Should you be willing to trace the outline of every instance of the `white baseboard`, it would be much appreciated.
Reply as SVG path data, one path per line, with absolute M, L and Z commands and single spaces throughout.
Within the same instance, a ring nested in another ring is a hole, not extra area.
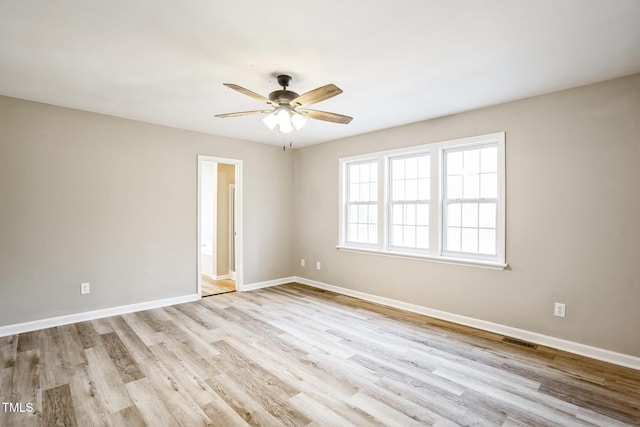
M 374 295 L 300 277 L 294 277 L 292 281 L 341 294 L 384 305 L 467 326 L 527 341 L 533 343 L 557 349 L 622 366 L 640 370 L 640 357 L 620 353 L 529 331 L 443 311 L 433 309 L 389 298 Z
M 294 276 L 289 277 L 260 282 L 253 283 L 249 284 L 244 284 L 239 291 L 249 291 L 257 289 L 280 285 L 293 282 L 296 282 L 298 278 Z
M 199 300 L 200 298 L 198 294 L 190 294 L 183 296 L 163 299 L 131 304 L 109 308 L 67 315 L 4 326 L 0 326 L 0 337 L 38 330 L 53 327 L 118 315 L 168 306 Z

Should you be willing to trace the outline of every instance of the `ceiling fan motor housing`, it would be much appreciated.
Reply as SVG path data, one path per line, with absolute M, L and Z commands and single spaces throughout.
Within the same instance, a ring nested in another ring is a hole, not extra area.
M 292 79 L 291 76 L 285 75 L 277 75 L 277 82 L 284 89 L 280 90 L 274 91 L 269 94 L 269 99 L 273 102 L 279 105 L 288 104 L 299 96 L 298 94 L 292 91 L 287 90 L 287 88 L 290 84 Z
M 285 104 L 289 104 L 293 100 L 299 97 L 297 93 L 284 89 L 286 90 L 280 90 L 274 91 L 269 94 L 269 98 L 271 101 L 280 105 Z

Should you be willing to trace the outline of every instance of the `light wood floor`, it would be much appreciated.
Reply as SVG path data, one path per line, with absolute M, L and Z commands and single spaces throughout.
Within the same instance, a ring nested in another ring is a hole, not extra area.
M 640 425 L 640 372 L 545 348 L 531 350 L 500 342 L 502 337 L 295 284 L 247 292 L 223 294 L 200 301 L 0 338 L 0 402 L 33 403 L 34 412 L 5 412 L 0 409 L 0 426 L 62 425 L 67 426 L 117 426 L 282 425 L 345 426 L 480 425 L 515 426 Z
M 232 292 L 236 290 L 235 281 L 230 279 L 214 280 L 208 276 L 203 274 L 201 277 L 202 289 L 202 297 L 220 294 L 223 293 Z

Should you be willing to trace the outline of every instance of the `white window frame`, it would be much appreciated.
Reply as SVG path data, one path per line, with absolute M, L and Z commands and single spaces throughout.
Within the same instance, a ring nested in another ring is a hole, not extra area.
M 380 255 L 500 269 L 507 267 L 506 258 L 506 193 L 505 176 L 506 172 L 505 157 L 505 131 L 490 134 L 433 143 L 342 158 L 339 159 L 339 195 L 340 199 L 339 210 L 339 232 L 337 249 L 342 250 L 368 253 Z M 498 193 L 496 210 L 496 256 L 448 252 L 444 250 L 444 170 L 444 150 L 477 147 L 487 144 L 495 144 L 497 148 L 498 184 Z M 429 249 L 402 248 L 392 247 L 389 242 L 390 214 L 390 159 L 400 157 L 415 155 L 425 153 L 429 155 L 431 175 L 429 209 Z M 352 163 L 367 161 L 378 161 L 378 241 L 376 245 L 351 243 L 347 241 L 347 219 L 346 204 L 347 198 L 346 178 L 347 166 Z

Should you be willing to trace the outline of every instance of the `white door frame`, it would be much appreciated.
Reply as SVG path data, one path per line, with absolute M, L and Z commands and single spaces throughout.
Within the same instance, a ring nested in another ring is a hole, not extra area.
M 236 281 L 235 249 L 237 242 L 237 236 L 236 227 L 237 219 L 235 209 L 235 200 L 236 196 L 235 191 L 236 187 L 235 184 L 229 184 L 229 220 L 231 221 L 231 225 L 229 228 L 229 276 L 232 280 Z
M 242 167 L 243 161 L 239 159 L 224 158 L 204 155 L 198 155 L 197 178 L 197 280 L 197 293 L 200 299 L 202 295 L 202 284 L 201 277 L 202 273 L 201 266 L 201 200 L 202 196 L 201 181 L 201 167 L 203 163 L 209 162 L 235 165 L 235 208 L 236 230 L 235 260 L 236 274 L 236 291 L 243 291 L 243 216 L 242 201 L 243 187 L 242 183 L 243 171 Z

